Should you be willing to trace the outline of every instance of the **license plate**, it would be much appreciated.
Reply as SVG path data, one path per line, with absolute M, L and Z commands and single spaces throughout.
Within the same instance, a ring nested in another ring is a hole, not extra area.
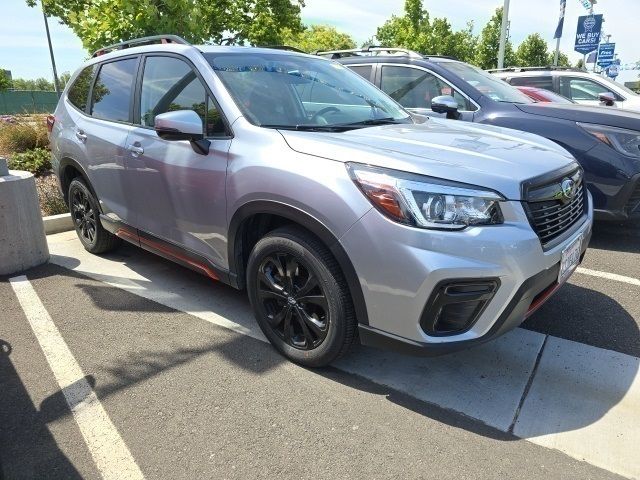
M 560 284 L 567 280 L 579 264 L 581 254 L 582 236 L 579 236 L 567 247 L 563 250 L 562 255 L 558 280 Z

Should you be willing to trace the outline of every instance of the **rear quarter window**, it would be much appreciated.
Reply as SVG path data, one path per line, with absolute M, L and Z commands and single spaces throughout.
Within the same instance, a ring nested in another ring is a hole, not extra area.
M 87 106 L 89 92 L 96 66 L 92 65 L 83 69 L 71 86 L 68 91 L 67 97 L 70 103 L 80 110 L 84 112 Z

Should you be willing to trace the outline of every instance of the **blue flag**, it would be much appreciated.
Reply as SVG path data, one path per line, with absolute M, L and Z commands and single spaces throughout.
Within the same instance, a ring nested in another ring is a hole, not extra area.
M 561 38 L 562 36 L 564 20 L 566 7 L 566 0 L 560 0 L 560 15 L 558 24 L 553 38 L 556 39 Z

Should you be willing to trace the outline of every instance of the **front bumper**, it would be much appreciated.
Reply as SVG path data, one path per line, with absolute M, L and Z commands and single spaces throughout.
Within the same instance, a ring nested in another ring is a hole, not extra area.
M 368 313 L 368 325 L 359 324 L 361 343 L 368 345 L 423 355 L 437 355 L 467 348 L 490 340 L 517 326 L 558 288 L 557 280 L 562 252 L 578 235 L 583 235 L 582 256 L 591 236 L 593 217 L 592 201 L 590 197 L 588 213 L 574 228 L 571 237 L 548 251 L 543 251 L 539 239 L 532 230 L 520 202 L 505 202 L 503 210 L 506 222 L 501 226 L 469 228 L 461 232 L 422 230 L 400 225 L 388 220 L 375 210 L 370 211 L 340 239 L 358 274 Z M 445 280 L 468 279 L 499 279 L 499 288 L 478 319 L 463 333 L 444 336 L 427 335 L 419 323 L 425 304 L 438 284 Z

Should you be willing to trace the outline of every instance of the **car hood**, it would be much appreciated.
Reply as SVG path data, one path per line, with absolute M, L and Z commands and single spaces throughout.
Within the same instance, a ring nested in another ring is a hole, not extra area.
M 516 104 L 517 108 L 526 113 L 567 120 L 572 121 L 605 125 L 635 130 L 640 131 L 640 113 L 632 111 L 610 107 L 578 105 L 559 105 L 551 103 L 538 103 L 536 104 Z
M 290 148 L 298 152 L 343 162 L 357 162 L 400 170 L 479 186 L 496 190 L 509 199 L 521 200 L 521 182 L 560 169 L 575 161 L 568 152 L 551 141 L 535 135 L 504 128 L 454 121 L 431 119 L 423 124 L 389 125 L 352 130 L 342 133 L 280 130 Z

